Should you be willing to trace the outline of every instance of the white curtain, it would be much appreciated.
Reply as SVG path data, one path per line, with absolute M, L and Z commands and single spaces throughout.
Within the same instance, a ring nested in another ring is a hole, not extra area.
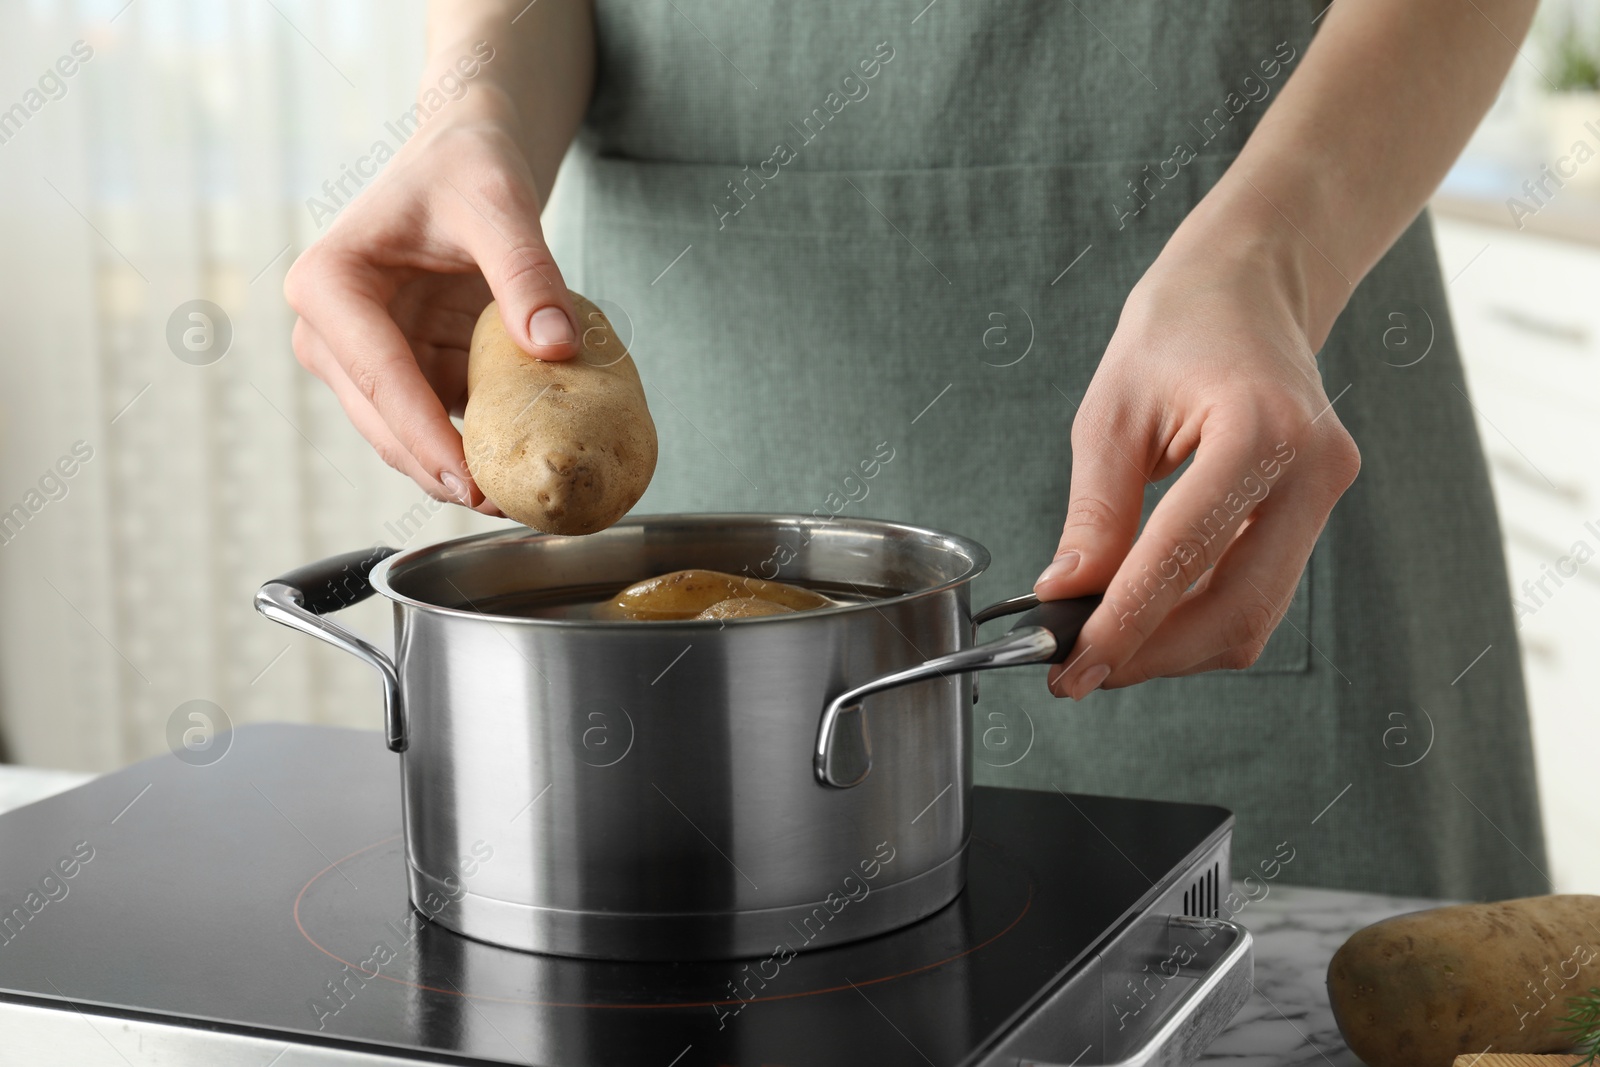
M 376 727 L 381 719 L 378 680 L 368 667 L 255 615 L 251 597 L 261 582 L 299 563 L 377 542 L 417 544 L 496 525 L 455 507 L 439 508 L 371 453 L 324 387 L 295 364 L 281 285 L 286 268 L 319 232 L 305 201 L 380 138 L 396 141 L 385 124 L 409 108 L 422 58 L 424 0 L 10 0 L 0 11 L 0 385 L 0 731 L 11 761 L 100 771 L 164 750 L 175 709 L 193 699 L 214 702 L 234 724 L 271 719 Z M 197 298 L 221 307 L 233 333 L 226 355 L 204 366 L 178 359 L 168 341 L 168 318 Z M 391 639 L 388 605 L 371 600 L 341 616 L 385 645 Z

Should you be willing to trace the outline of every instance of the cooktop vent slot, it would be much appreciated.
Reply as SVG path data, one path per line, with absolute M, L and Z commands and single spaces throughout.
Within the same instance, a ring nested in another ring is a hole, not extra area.
M 1218 917 L 1220 899 L 1219 892 L 1219 884 L 1220 876 L 1219 865 L 1214 863 L 1211 867 L 1195 879 L 1189 888 L 1183 894 L 1183 915 L 1191 917 L 1208 918 Z

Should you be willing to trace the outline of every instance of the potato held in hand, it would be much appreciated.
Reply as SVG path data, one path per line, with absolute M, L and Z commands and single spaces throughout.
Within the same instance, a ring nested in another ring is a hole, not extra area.
M 520 350 L 505 331 L 495 302 L 481 313 L 472 337 L 463 436 L 468 466 L 477 485 L 507 516 L 539 531 L 561 534 L 588 534 L 607 528 L 628 512 L 643 494 L 653 474 L 657 457 L 657 436 L 636 366 L 601 310 L 578 293 L 571 294 L 579 316 L 580 354 L 569 362 L 542 361 Z
M 1326 981 L 1335 1019 L 1353 1052 L 1372 1067 L 1450 1067 L 1455 1057 L 1486 1052 L 1554 1052 L 1568 1047 L 1573 1036 L 1557 1031 L 1567 1010 L 1566 998 L 1600 984 L 1600 896 L 1558 895 L 1483 904 L 1450 906 L 1386 919 L 1354 933 L 1332 958 Z

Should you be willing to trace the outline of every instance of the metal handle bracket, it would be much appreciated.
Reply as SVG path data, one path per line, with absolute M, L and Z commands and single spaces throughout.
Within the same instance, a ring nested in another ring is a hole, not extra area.
M 1030 594 L 995 604 L 974 614 L 974 627 L 995 618 L 1026 611 L 1010 632 L 995 640 L 933 659 L 867 681 L 841 693 L 827 703 L 820 720 L 813 757 L 814 774 L 822 785 L 846 789 L 861 784 L 872 768 L 871 742 L 862 707 L 863 699 L 876 693 L 926 679 L 1027 664 L 1064 662 L 1081 629 L 1103 598 L 1096 596 L 1041 603 Z M 840 743 L 848 723 L 850 744 Z

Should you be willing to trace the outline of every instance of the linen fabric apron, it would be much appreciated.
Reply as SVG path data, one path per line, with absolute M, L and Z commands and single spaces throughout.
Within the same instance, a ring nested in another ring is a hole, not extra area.
M 888 518 L 964 533 L 989 547 L 995 563 L 975 587 L 974 606 L 1025 592 L 1055 550 L 1068 498 L 1071 423 L 1128 293 L 1188 211 L 1223 172 L 1306 52 L 1318 3 L 899 0 L 871 4 L 832 0 L 597 0 L 598 76 L 594 100 L 547 217 L 551 245 L 570 285 L 602 304 L 634 351 L 660 435 L 660 464 L 638 511 L 764 511 Z M 1040 667 L 984 673 L 973 721 L 976 780 L 983 784 L 1211 802 L 1236 812 L 1235 876 L 1429 896 L 1496 899 L 1548 889 L 1523 687 L 1497 522 L 1427 221 L 1422 217 L 1359 287 L 1320 356 L 1327 391 L 1363 453 L 1363 472 L 1336 509 L 1276 633 L 1252 669 L 1146 683 L 1073 702 L 1050 697 Z M 1172 479 L 1147 489 L 1146 514 Z

